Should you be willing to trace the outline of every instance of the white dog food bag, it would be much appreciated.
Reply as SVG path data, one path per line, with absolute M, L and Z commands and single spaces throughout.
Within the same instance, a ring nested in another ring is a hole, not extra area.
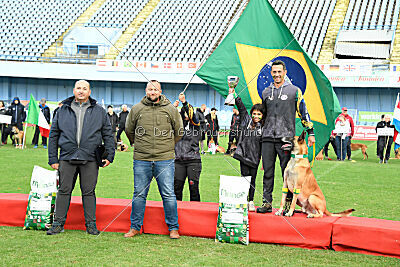
M 58 175 L 58 171 L 52 171 L 42 168 L 38 166 L 34 166 L 31 179 L 31 190 L 29 196 L 25 220 L 24 227 L 23 229 L 29 229 L 42 230 L 49 229 L 53 221 L 53 217 L 54 213 L 57 190 Z
M 247 198 L 250 185 L 251 176 L 245 177 L 228 176 L 220 175 L 220 184 L 219 195 L 220 199 L 219 204 L 219 209 L 216 234 L 216 242 L 234 243 L 248 245 L 249 241 L 248 212 Z

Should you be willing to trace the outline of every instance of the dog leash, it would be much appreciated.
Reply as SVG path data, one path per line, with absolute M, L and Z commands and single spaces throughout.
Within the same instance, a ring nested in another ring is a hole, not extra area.
M 313 165 L 315 161 L 315 153 L 316 155 L 315 142 L 312 147 L 313 147 L 313 156 L 311 164 L 311 168 L 313 168 Z

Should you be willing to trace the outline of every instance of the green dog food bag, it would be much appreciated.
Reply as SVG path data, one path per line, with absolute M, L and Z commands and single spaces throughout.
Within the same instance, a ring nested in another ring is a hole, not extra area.
M 57 192 L 57 188 L 58 172 L 45 169 L 38 166 L 34 166 L 31 179 L 31 190 L 29 196 L 26 214 L 25 221 L 23 229 L 44 230 L 49 229 L 52 225 L 55 207 L 56 196 Z
M 249 241 L 248 212 L 247 198 L 250 185 L 250 176 L 246 177 L 227 176 L 221 175 L 220 178 L 220 183 L 219 196 L 220 196 L 216 235 L 216 242 L 222 242 L 240 244 L 248 245 Z

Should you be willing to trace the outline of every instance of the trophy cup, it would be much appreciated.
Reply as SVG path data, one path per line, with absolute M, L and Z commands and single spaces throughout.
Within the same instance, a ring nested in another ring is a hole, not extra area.
M 237 86 L 239 79 L 239 77 L 237 76 L 228 76 L 227 79 L 228 84 L 230 90 L 233 89 Z M 226 99 L 224 104 L 230 106 L 234 106 L 235 104 L 235 94 L 233 93 L 231 93 L 231 90 Z

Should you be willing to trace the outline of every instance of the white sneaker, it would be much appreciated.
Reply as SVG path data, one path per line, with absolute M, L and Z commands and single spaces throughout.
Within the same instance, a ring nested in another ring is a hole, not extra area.
M 250 201 L 248 204 L 248 210 L 252 212 L 256 211 L 255 210 L 255 208 L 254 201 Z

